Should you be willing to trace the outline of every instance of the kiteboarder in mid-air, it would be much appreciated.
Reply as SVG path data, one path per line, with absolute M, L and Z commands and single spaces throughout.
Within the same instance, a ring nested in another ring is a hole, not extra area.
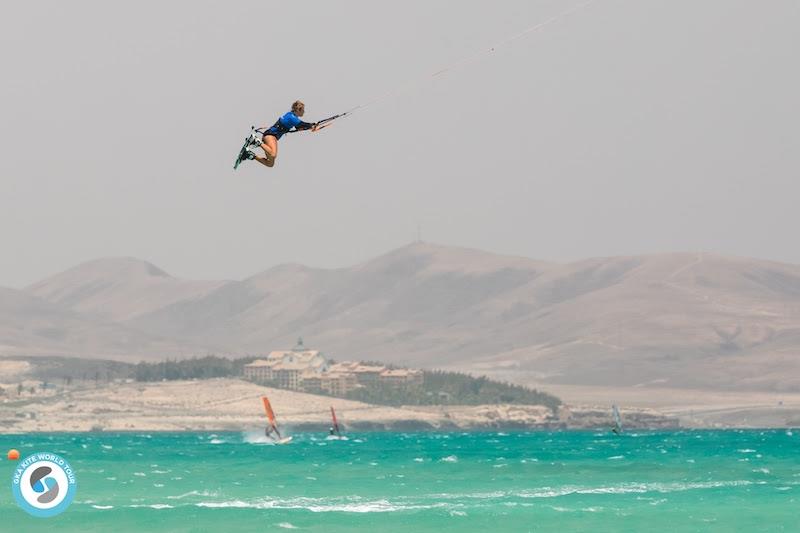
M 348 115 L 350 111 L 341 113 L 312 123 L 304 122 L 300 117 L 304 116 L 305 108 L 304 103 L 298 100 L 293 103 L 290 111 L 281 116 L 272 127 L 251 128 L 251 133 L 246 139 L 234 164 L 234 169 L 238 168 L 242 161 L 253 159 L 268 167 L 274 166 L 278 151 L 278 141 L 284 134 L 308 130 L 315 132 L 327 127 L 336 119 Z M 255 152 L 257 147 L 261 148 L 265 155 L 261 156 Z
M 259 139 L 258 135 L 261 131 L 253 131 L 251 145 L 244 149 L 242 159 L 253 159 L 268 167 L 273 167 L 278 153 L 278 140 L 285 134 L 292 131 L 310 130 L 314 133 L 319 127 L 318 123 L 310 123 L 302 121 L 300 117 L 304 116 L 305 108 L 304 103 L 298 100 L 293 103 L 290 111 L 281 116 L 273 125 L 265 130 Z M 264 152 L 264 156 L 258 155 L 254 149 L 258 145 Z

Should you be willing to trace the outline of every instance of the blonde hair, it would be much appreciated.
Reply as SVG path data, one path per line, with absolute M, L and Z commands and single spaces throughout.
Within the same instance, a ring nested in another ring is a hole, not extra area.
M 304 110 L 305 105 L 302 101 L 298 100 L 292 104 L 291 108 L 292 112 L 296 112 L 300 110 Z

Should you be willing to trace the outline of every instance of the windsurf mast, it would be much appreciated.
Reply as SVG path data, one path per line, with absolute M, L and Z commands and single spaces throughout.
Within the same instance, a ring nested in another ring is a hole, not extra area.
M 333 405 L 330 408 L 332 418 L 333 428 L 337 436 L 341 436 L 340 429 Z
M 271 429 L 277 434 L 278 438 L 282 438 L 277 426 L 276 419 L 272 408 L 268 398 L 266 396 L 262 396 L 262 399 L 266 415 L 269 422 Z

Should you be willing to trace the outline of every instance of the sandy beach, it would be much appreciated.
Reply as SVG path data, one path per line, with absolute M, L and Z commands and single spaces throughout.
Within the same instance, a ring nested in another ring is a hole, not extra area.
M 6 396 L 0 406 L 0 431 L 7 433 L 76 431 L 207 431 L 212 430 L 261 431 L 265 419 L 259 398 L 264 394 L 270 398 L 282 428 L 325 429 L 330 423 L 329 407 L 333 404 L 344 427 L 352 429 L 448 429 L 606 427 L 611 423 L 608 409 L 564 407 L 556 416 L 543 406 L 512 405 L 442 406 L 415 406 L 391 407 L 263 387 L 239 379 L 211 379 L 198 381 L 177 381 L 150 383 L 89 384 L 22 395 L 18 398 Z M 641 409 L 625 413 L 631 424 L 646 427 L 675 427 L 675 420 L 651 410 Z

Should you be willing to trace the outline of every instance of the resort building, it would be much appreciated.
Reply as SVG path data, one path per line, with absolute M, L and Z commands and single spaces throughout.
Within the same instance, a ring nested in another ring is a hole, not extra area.
M 359 384 L 367 386 L 378 382 L 381 374 L 388 369 L 384 366 L 370 365 L 364 364 L 358 364 L 353 370 L 353 372 L 356 376 Z
M 244 377 L 256 381 L 264 381 L 275 382 L 280 387 L 295 390 L 300 390 L 300 385 L 302 381 L 301 374 L 320 374 L 328 370 L 328 363 L 319 350 L 306 350 L 300 338 L 297 345 L 291 350 L 270 352 L 266 359 L 256 360 L 244 366 Z
M 291 350 L 270 352 L 265 359 L 258 359 L 244 366 L 244 377 L 253 381 L 270 383 L 285 389 L 328 394 L 335 396 L 343 396 L 357 388 L 380 385 L 386 385 L 397 387 L 423 385 L 423 374 L 422 370 L 406 369 L 391 369 L 386 366 L 349 361 L 334 363 L 329 363 L 318 350 L 306 350 L 300 338 L 297 345 Z
M 257 381 L 263 381 L 272 380 L 272 366 L 268 360 L 256 360 L 251 363 L 244 365 L 244 378 Z
M 409 369 L 387 369 L 380 373 L 379 378 L 379 382 L 394 386 L 408 386 L 423 385 L 423 373 L 421 370 Z
M 343 396 L 361 386 L 358 382 L 355 375 L 351 373 L 331 372 L 322 375 L 321 382 L 321 387 L 323 391 L 333 396 Z

